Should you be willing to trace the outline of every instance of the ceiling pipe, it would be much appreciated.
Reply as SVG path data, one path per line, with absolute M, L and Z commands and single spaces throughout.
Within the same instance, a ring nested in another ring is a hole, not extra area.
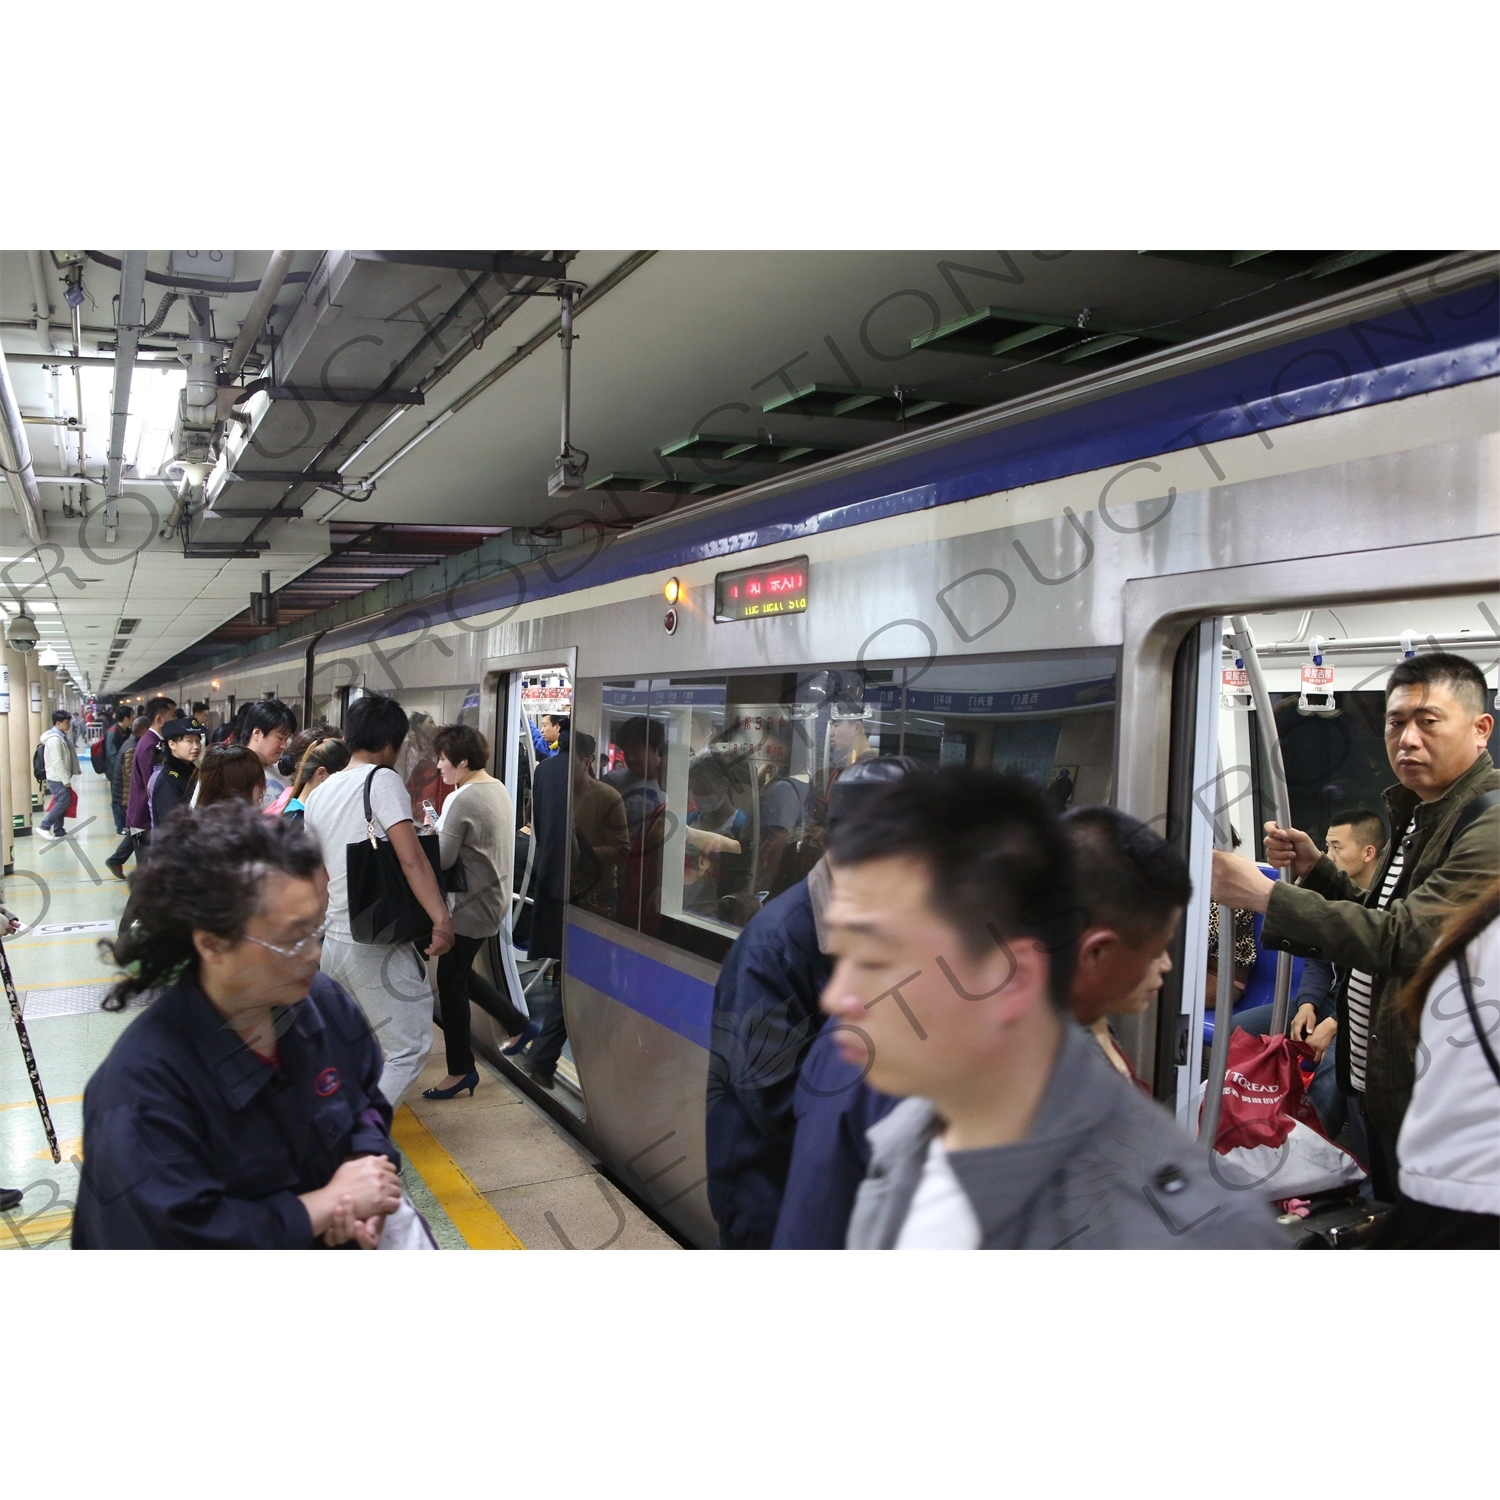
M 27 252 L 33 291 L 37 335 L 43 354 L 57 352 L 59 346 L 53 338 L 50 323 L 52 309 L 41 251 L 33 250 Z
M 105 494 L 105 536 L 107 544 L 115 541 L 118 521 L 118 501 L 121 493 L 126 432 L 136 349 L 142 326 L 147 251 L 126 251 L 122 263 L 117 331 L 117 348 L 112 401 L 111 428 L 107 459 Z
M 290 271 L 294 252 L 287 250 L 274 250 L 256 294 L 241 326 L 226 366 L 226 372 L 231 379 L 237 377 L 250 353 Z
M 0 350 L 0 415 L 6 435 L 9 460 L 6 477 L 28 536 L 33 543 L 41 543 L 46 537 L 45 523 L 28 441 L 3 350 Z

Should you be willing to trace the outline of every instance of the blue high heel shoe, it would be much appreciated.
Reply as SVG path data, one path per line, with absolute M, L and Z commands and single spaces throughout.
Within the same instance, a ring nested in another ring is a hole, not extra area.
M 430 1088 L 423 1091 L 423 1098 L 435 1100 L 450 1100 L 466 1089 L 471 1098 L 479 1080 L 477 1070 L 469 1073 L 457 1084 L 447 1089 Z
M 501 1049 L 502 1056 L 514 1056 L 522 1052 L 540 1032 L 540 1023 L 534 1020 L 530 1020 L 520 1035 L 509 1044 Z

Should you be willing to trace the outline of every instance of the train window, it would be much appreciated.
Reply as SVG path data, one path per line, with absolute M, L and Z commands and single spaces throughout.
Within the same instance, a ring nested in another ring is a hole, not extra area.
M 848 766 L 871 757 L 902 755 L 932 766 L 964 764 L 1020 771 L 1051 787 L 1058 802 L 1108 800 L 1113 778 L 1115 667 L 1112 657 L 1067 660 L 951 663 L 919 668 L 826 667 L 671 679 L 611 680 L 580 685 L 575 749 L 588 756 L 589 816 L 578 815 L 573 858 L 595 874 L 582 897 L 575 877 L 574 900 L 605 916 L 717 962 L 755 911 L 809 873 L 824 851 L 828 792 Z

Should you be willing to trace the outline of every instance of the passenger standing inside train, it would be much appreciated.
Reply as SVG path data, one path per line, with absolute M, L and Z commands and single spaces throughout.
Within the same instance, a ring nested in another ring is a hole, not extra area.
M 839 1116 L 848 1105 L 865 1103 L 848 1095 L 861 1074 L 813 1085 L 798 1098 L 806 1119 L 794 1116 L 794 1094 L 804 1062 L 827 1050 L 824 1066 L 841 1075 L 848 1066 L 837 1053 L 813 1041 L 824 1024 L 818 998 L 832 971 L 823 924 L 831 885 L 826 859 L 818 861 L 809 875 L 769 902 L 750 919 L 729 950 L 715 986 L 707 1093 L 706 1140 L 709 1202 L 718 1226 L 721 1249 L 762 1249 L 772 1247 L 787 1185 L 795 1135 L 806 1129 L 807 1139 L 848 1129 Z M 915 762 L 899 756 L 867 760 L 849 768 L 829 793 L 828 822 L 831 828 L 850 816 L 878 789 L 916 770 Z M 835 1183 L 813 1180 L 808 1209 L 821 1221 Z M 863 1161 L 857 1159 L 847 1189 L 850 1200 L 862 1173 Z M 878 1116 L 860 1114 L 860 1132 Z
M 1262 942 L 1348 968 L 1338 998 L 1338 1082 L 1366 1124 L 1372 1183 L 1377 1199 L 1394 1203 L 1399 1195 L 1396 1144 L 1414 1080 L 1415 1035 L 1401 1018 L 1396 1002 L 1405 979 L 1415 973 L 1449 917 L 1500 874 L 1500 778 L 1487 748 L 1494 722 L 1483 676 L 1469 660 L 1446 652 L 1425 652 L 1400 663 L 1386 682 L 1386 753 L 1399 782 L 1383 794 L 1392 836 L 1381 870 L 1366 892 L 1346 875 L 1302 831 L 1266 824 L 1267 860 L 1292 869 L 1297 881 L 1268 883 L 1249 859 L 1215 853 L 1213 900 L 1265 913 Z
M 1110 1016 L 1140 1014 L 1157 994 L 1170 965 L 1169 947 L 1192 890 L 1186 864 L 1156 832 L 1112 807 L 1092 806 L 1073 810 L 1063 821 L 1079 875 L 1078 957 L 1070 989 L 1069 1011 L 1091 1034 L 1116 1072 L 1150 1095 L 1121 1050 L 1109 1025 Z M 838 1055 L 838 1029 L 831 1027 L 820 1034 L 809 1051 L 792 1101 L 796 1124 L 786 1185 L 772 1249 L 842 1249 L 857 1190 L 869 1162 L 868 1129 L 899 1102 L 865 1083 L 869 1054 L 858 1064 Z
M 532 883 L 533 903 L 528 958 L 553 960 L 554 997 L 533 1040 L 519 1056 L 519 1063 L 542 1088 L 554 1088 L 556 1066 L 567 1038 L 560 974 L 564 923 L 568 896 L 565 875 L 569 842 L 568 797 L 571 768 L 569 735 L 563 733 L 555 742 L 553 755 L 537 764 L 532 779 L 532 824 L 535 852 Z
M 1398 1143 L 1401 1200 L 1379 1230 L 1371 1248 L 1450 1249 L 1500 1249 L 1500 1025 L 1496 1024 L 1494 995 L 1500 983 L 1500 888 L 1498 882 L 1451 919 L 1438 943 L 1403 992 L 1398 1005 L 1409 1025 L 1419 1026 L 1424 1066 L 1416 1079 Z
M 156 846 L 134 883 L 138 921 L 115 946 L 115 961 L 127 971 L 105 1003 L 116 1010 L 141 993 L 153 1002 L 122 1032 L 86 1087 L 83 1106 L 84 1162 L 71 1240 L 77 1249 L 304 1249 L 345 1243 L 373 1249 L 389 1214 L 402 1204 L 397 1152 L 390 1138 L 391 1107 L 378 1091 L 380 1049 L 346 994 L 316 969 L 327 892 L 319 849 L 299 827 L 239 804 L 191 811 Z
M 275 699 L 268 698 L 257 701 L 249 706 L 236 731 L 234 742 L 245 746 L 258 756 L 265 768 L 266 786 L 264 797 L 265 806 L 269 808 L 284 793 L 286 782 L 277 772 L 277 764 L 288 740 L 295 731 L 295 716 L 286 705 Z
M 833 888 L 827 919 L 836 966 L 821 1005 L 836 1024 L 865 1031 L 869 1047 L 848 1033 L 839 1042 L 853 1061 L 869 1057 L 869 1083 L 903 1101 L 868 1132 L 873 1156 L 850 1219 L 849 1248 L 1278 1248 L 1282 1243 L 1268 1202 L 1217 1185 L 1205 1160 L 1167 1114 L 1111 1066 L 1095 1042 L 1067 1017 L 1075 961 L 1079 906 L 1070 845 L 1042 790 L 1022 777 L 956 768 L 902 780 L 876 794 L 864 815 L 832 830 L 829 854 Z
M 489 743 L 476 727 L 453 725 L 438 729 L 434 743 L 437 769 L 451 791 L 436 824 L 441 842 L 442 869 L 463 872 L 449 899 L 454 936 L 452 947 L 438 958 L 437 982 L 448 1074 L 439 1084 L 424 1091 L 426 1099 L 449 1099 L 466 1089 L 471 1098 L 479 1080 L 470 1042 L 470 984 L 473 965 L 483 944 L 498 934 L 509 908 L 514 857 L 514 811 L 507 787 L 486 770 L 490 757 Z
M 1328 1138 L 1337 1138 L 1348 1125 L 1353 1153 L 1363 1162 L 1369 1159 L 1362 1117 L 1351 1113 L 1337 1082 L 1337 1044 L 1336 993 L 1341 976 L 1333 963 L 1308 957 L 1304 962 L 1297 993 L 1293 996 L 1289 1036 L 1310 1046 L 1317 1066 L 1307 1092 Z M 1379 866 L 1386 839 L 1381 815 L 1366 808 L 1337 812 L 1330 821 L 1325 840 L 1325 851 L 1334 864 L 1362 891 L 1367 891 Z M 1258 1037 L 1269 1033 L 1274 1008 L 1268 1005 L 1247 1009 L 1236 1016 L 1236 1026 Z
M 328 933 L 323 946 L 322 969 L 357 1000 L 387 1055 L 380 1090 L 394 1109 L 422 1068 L 432 1044 L 432 999 L 425 966 L 414 944 L 365 944 L 354 941 L 347 876 L 347 846 L 369 836 L 363 801 L 368 785 L 374 835 L 388 837 L 410 889 L 432 922 L 432 937 L 424 953 L 436 959 L 453 946 L 453 928 L 445 902 L 412 823 L 409 796 L 394 766 L 408 730 L 408 716 L 392 698 L 370 694 L 349 706 L 343 737 L 352 755 L 347 769 L 329 777 L 306 801 L 305 824 L 321 843 L 329 877 Z
M 1111 1015 L 1139 1015 L 1147 1009 L 1171 968 L 1170 945 L 1193 890 L 1188 870 L 1180 855 L 1154 830 L 1111 806 L 1085 806 L 1065 814 L 1062 825 L 1075 855 L 1081 924 L 1069 1008 L 1074 1019 L 1091 1032 L 1104 1055 L 1118 1073 L 1149 1092 L 1124 1055 L 1108 1022 Z
M 615 732 L 615 743 L 624 758 L 624 765 L 606 774 L 603 781 L 619 792 L 623 800 L 633 846 L 639 847 L 644 837 L 644 831 L 655 819 L 666 800 L 660 781 L 665 750 L 665 730 L 662 724 L 638 716 L 626 720 Z
M 572 901 L 604 917 L 617 917 L 620 874 L 630 850 L 630 838 L 623 800 L 615 788 L 598 780 L 595 769 L 597 746 L 594 736 L 581 732 L 572 737 L 573 784 L 572 789 L 573 824 L 580 866 L 588 864 L 590 869 L 574 871 Z

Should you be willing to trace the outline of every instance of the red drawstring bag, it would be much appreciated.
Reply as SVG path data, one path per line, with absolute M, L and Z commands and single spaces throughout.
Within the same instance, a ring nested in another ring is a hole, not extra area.
M 79 799 L 76 789 L 69 787 L 67 793 L 69 799 L 67 809 L 64 814 L 65 819 L 77 816 L 79 811 Z
M 1307 1098 L 1299 1060 L 1311 1056 L 1311 1048 L 1284 1035 L 1255 1037 L 1238 1027 L 1231 1037 L 1215 1148 L 1221 1153 L 1236 1147 L 1281 1146 L 1297 1120 L 1322 1133 L 1321 1123 Z
M 1238 1028 L 1231 1037 L 1212 1167 L 1216 1177 L 1232 1187 L 1262 1189 L 1277 1200 L 1353 1185 L 1366 1175 L 1353 1156 L 1328 1140 L 1306 1092 L 1300 1064 L 1312 1049 L 1283 1035 L 1255 1037 Z

